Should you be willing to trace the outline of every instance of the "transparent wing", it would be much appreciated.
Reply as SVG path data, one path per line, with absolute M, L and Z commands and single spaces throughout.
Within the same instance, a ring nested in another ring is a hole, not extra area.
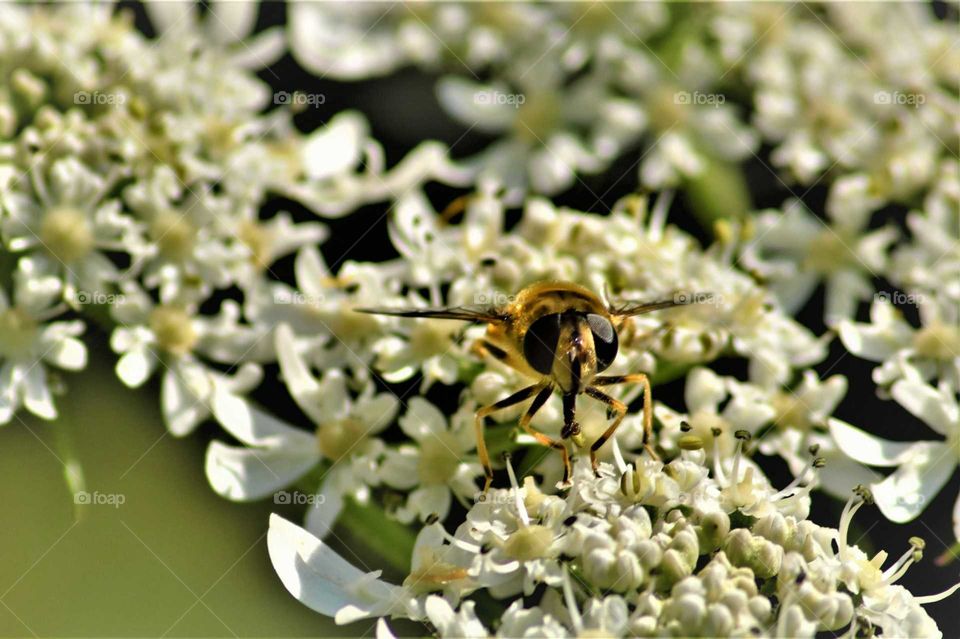
M 609 311 L 611 315 L 625 317 L 640 315 L 655 311 L 673 307 L 705 302 L 706 301 L 712 299 L 712 295 L 708 293 L 698 293 L 678 292 L 668 299 L 659 300 L 644 302 L 626 302 L 619 305 L 611 305 Z
M 488 306 L 458 306 L 443 308 L 388 308 L 384 307 L 370 308 L 355 308 L 354 311 L 363 313 L 415 318 L 425 318 L 448 319 L 480 323 L 485 322 L 497 322 L 507 319 L 497 308 Z

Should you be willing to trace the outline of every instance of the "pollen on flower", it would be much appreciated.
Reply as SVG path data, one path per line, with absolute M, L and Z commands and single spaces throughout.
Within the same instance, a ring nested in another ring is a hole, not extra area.
M 43 217 L 40 228 L 39 237 L 45 249 L 56 258 L 66 264 L 70 264 L 87 256 L 94 249 L 94 235 L 87 215 L 79 209 L 65 206 L 51 209 Z
M 446 484 L 454 475 L 461 461 L 459 456 L 455 451 L 459 449 L 451 433 L 438 433 L 421 441 L 421 456 L 418 468 L 418 472 L 421 480 L 424 484 Z
M 820 232 L 810 244 L 802 265 L 807 270 L 822 274 L 830 274 L 851 266 L 860 265 L 852 251 L 857 241 L 856 237 L 831 228 L 827 228 Z
M 259 269 L 264 269 L 269 265 L 270 251 L 272 240 L 269 232 L 262 225 L 250 220 L 243 220 L 239 225 L 237 232 L 238 237 L 250 251 L 250 261 Z
M 158 213 L 153 217 L 149 227 L 149 233 L 152 241 L 156 243 L 162 256 L 170 261 L 183 261 L 192 255 L 197 235 L 197 231 L 184 214 L 171 210 L 166 210 Z
M 558 125 L 561 117 L 561 106 L 556 95 L 549 92 L 532 92 L 525 95 L 525 101 L 519 108 L 514 125 L 514 130 L 519 138 L 532 145 L 543 144 Z
M 321 424 L 316 431 L 317 444 L 322 455 L 329 460 L 337 461 L 345 456 L 362 442 L 366 435 L 367 428 L 357 419 L 349 417 L 343 419 Z
M 554 540 L 554 534 L 551 529 L 539 524 L 532 524 L 520 528 L 510 535 L 504 544 L 503 549 L 506 555 L 519 561 L 531 561 L 548 557 Z
M 183 308 L 171 305 L 159 305 L 152 310 L 149 317 L 149 326 L 161 348 L 174 355 L 183 355 L 190 352 L 196 344 L 198 337 L 193 325 L 191 315 Z
M 932 359 L 943 361 L 950 361 L 960 356 L 960 327 L 938 321 L 934 321 L 917 331 L 914 336 L 913 341 L 914 347 L 919 355 Z

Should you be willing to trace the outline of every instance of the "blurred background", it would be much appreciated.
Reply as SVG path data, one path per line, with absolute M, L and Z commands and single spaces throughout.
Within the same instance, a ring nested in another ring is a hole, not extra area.
M 266 550 L 267 518 L 272 511 L 297 521 L 297 508 L 272 503 L 238 504 L 219 499 L 209 488 L 202 470 L 206 445 L 220 431 L 208 425 L 183 441 L 168 435 L 159 414 L 157 380 L 134 392 L 117 381 L 105 332 L 88 334 L 92 365 L 83 375 L 64 378 L 70 392 L 57 400 L 63 417 L 53 424 L 24 416 L 0 430 L 0 495 L 5 521 L 0 534 L 0 636 L 373 636 L 371 622 L 342 627 L 302 606 L 287 593 L 273 572 Z M 435 78 L 418 71 L 402 71 L 384 79 L 346 84 L 314 78 L 288 55 L 259 76 L 276 91 L 322 93 L 326 101 L 297 115 L 297 125 L 307 132 L 349 107 L 365 113 L 391 164 L 423 140 L 437 139 L 454 145 L 454 158 L 482 150 L 489 138 L 464 130 L 441 110 L 432 92 Z M 939 592 L 959 580 L 960 562 L 940 568 L 932 561 L 946 550 L 952 538 L 951 509 L 960 484 L 958 472 L 919 519 L 903 526 L 886 522 L 875 507 L 866 506 L 858 513 L 852 538 L 871 554 L 882 547 L 895 558 L 907 548 L 910 536 L 923 537 L 927 544 L 924 561 L 912 568 L 900 582 L 917 595 Z M 835 416 L 892 440 L 928 438 L 928 430 L 894 402 L 877 400 L 869 374 L 875 364 L 847 356 L 836 343 L 828 359 L 815 368 L 823 376 L 842 373 L 849 379 L 849 392 Z M 331 267 L 350 260 L 381 260 L 396 256 L 386 236 L 387 205 L 364 207 L 348 218 L 329 221 L 332 237 L 321 249 Z M 554 202 L 604 214 L 617 199 L 638 189 L 633 153 L 629 152 L 605 174 L 588 177 Z M 779 206 L 790 194 L 758 163 L 745 167 L 754 207 Z M 88 492 L 123 496 L 123 504 L 75 505 L 63 475 L 72 459 L 82 466 Z M 927 608 L 947 637 L 960 637 L 960 617 L 954 597 Z M 835 527 L 843 504 L 815 493 L 812 521 Z M 707 241 L 682 198 L 677 198 L 670 213 L 671 222 Z M 799 320 L 819 334 L 823 332 L 821 290 L 800 313 Z M 683 380 L 656 387 L 655 398 L 681 410 L 683 406 Z M 296 203 L 278 198 L 264 206 L 264 217 L 282 208 L 301 220 L 316 218 Z M 258 29 L 285 22 L 285 5 L 273 2 L 262 7 Z M 792 479 L 784 464 L 758 457 L 776 486 Z M 426 191 L 440 210 L 463 192 L 435 185 Z M 363 548 L 336 546 L 350 560 L 377 568 L 377 558 Z M 434 387 L 428 396 L 442 407 L 455 403 L 460 388 Z M 875 227 L 890 221 L 902 225 L 907 210 L 891 206 L 875 217 Z M 804 198 L 812 211 L 823 211 L 826 186 L 813 188 Z M 717 372 L 745 377 L 745 362 L 721 361 Z M 138 28 L 153 36 L 141 6 L 124 2 L 122 8 L 134 11 Z M 270 402 L 282 417 L 308 425 L 293 407 L 278 406 Z M 400 386 L 383 384 L 401 396 L 420 385 L 418 378 Z M 289 258 L 273 268 L 282 278 L 291 275 Z M 266 379 L 276 378 L 276 369 L 266 368 Z M 881 290 L 893 291 L 885 281 L 876 283 Z M 421 635 L 425 628 L 407 627 Z

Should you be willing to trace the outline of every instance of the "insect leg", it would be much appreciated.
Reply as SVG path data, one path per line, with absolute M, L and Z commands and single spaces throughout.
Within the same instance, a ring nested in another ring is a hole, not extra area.
M 564 474 L 562 483 L 566 486 L 569 482 L 572 472 L 571 464 L 568 451 L 566 446 L 562 441 L 556 440 L 538 431 L 532 427 L 530 423 L 533 417 L 549 398 L 553 390 L 552 386 L 546 385 L 539 393 L 531 404 L 529 408 L 520 421 L 520 426 L 528 433 L 532 436 L 542 445 L 559 450 L 562 456 L 564 467 Z
M 643 424 L 644 428 L 643 443 L 644 448 L 654 460 L 660 459 L 652 447 L 653 428 L 653 413 L 651 384 L 647 375 L 642 373 L 635 373 L 621 376 L 597 376 L 593 383 L 597 386 L 605 386 L 629 383 L 640 383 L 644 386 L 643 413 Z M 594 444 L 595 448 L 599 448 L 615 429 L 619 422 L 618 420 L 604 435 L 599 445 Z
M 485 482 L 483 492 L 486 493 L 493 479 L 493 471 L 485 441 L 484 432 L 484 418 L 491 413 L 513 406 L 523 402 L 542 390 L 544 383 L 532 385 L 522 389 L 504 399 L 498 401 L 492 404 L 482 407 L 477 411 L 475 424 L 478 456 L 485 472 Z

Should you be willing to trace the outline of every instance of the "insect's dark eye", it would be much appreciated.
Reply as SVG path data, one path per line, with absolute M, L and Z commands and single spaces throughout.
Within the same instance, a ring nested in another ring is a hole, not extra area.
M 542 317 L 535 321 L 528 329 L 524 337 L 523 344 L 524 357 L 530 366 L 536 371 L 546 375 L 551 372 L 560 334 L 560 324 L 561 316 L 557 314 L 550 314 Z
M 595 314 L 587 314 L 586 318 L 592 333 L 597 360 L 597 370 L 601 371 L 609 367 L 615 359 L 618 352 L 618 336 L 612 324 L 606 317 Z

